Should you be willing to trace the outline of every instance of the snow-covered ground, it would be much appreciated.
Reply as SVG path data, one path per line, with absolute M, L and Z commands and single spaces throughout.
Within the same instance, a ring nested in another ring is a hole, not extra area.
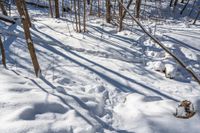
M 2 23 L 0 24 L 3 35 L 3 41 L 6 51 L 8 65 L 8 69 L 0 68 L 0 132 L 5 133 L 22 133 L 26 132 L 35 133 L 114 133 L 189 133 L 198 133 L 200 130 L 199 122 L 200 124 L 200 88 L 198 83 L 194 81 L 188 73 L 182 68 L 168 55 L 145 35 L 136 25 L 126 28 L 121 32 L 117 32 L 117 27 L 110 24 L 105 23 L 103 19 L 89 19 L 87 28 L 88 32 L 84 33 L 78 33 L 74 32 L 70 16 L 65 19 L 53 19 L 41 14 L 45 12 L 38 10 L 30 10 L 33 25 L 31 32 L 42 71 L 42 76 L 39 78 L 35 78 L 30 58 L 20 22 L 12 26 Z M 200 76 L 200 27 L 183 23 L 180 21 L 161 22 L 156 24 L 150 21 L 143 22 L 147 28 L 189 66 Z M 196 114 L 191 119 L 178 119 L 173 116 L 180 101 L 185 99 L 191 100 L 195 107 Z M 173 79 L 166 78 L 164 71 L 165 69 Z

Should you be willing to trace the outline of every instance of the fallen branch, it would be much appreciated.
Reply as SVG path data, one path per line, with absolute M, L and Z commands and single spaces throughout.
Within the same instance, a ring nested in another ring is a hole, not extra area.
M 179 64 L 190 73 L 195 80 L 200 84 L 200 80 L 196 75 L 192 69 L 193 68 L 191 68 L 187 66 L 177 57 L 176 56 L 175 54 L 170 51 L 170 49 L 169 49 L 163 44 L 155 37 L 148 32 L 139 21 L 139 20 L 132 15 L 129 11 L 120 1 L 120 0 L 117 1 L 123 6 L 123 7 L 131 17 L 139 26 L 150 38 L 162 48 L 177 61 L 178 65 Z
M 15 22 L 15 20 L 11 17 L 3 15 L 0 15 L 0 20 L 2 20 L 6 22 L 8 22 L 14 24 Z
M 40 4 L 30 1 L 25 1 L 26 3 L 32 5 L 36 6 L 40 8 L 49 8 L 49 6 Z

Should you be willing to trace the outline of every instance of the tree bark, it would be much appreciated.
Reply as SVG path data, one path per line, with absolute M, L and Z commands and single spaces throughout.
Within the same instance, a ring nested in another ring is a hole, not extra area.
M 111 22 L 111 5 L 110 0 L 106 0 L 106 22 L 109 23 Z
M 78 28 L 78 21 L 76 8 L 76 0 L 74 0 L 74 5 L 75 17 L 76 29 L 77 33 L 79 31 Z
M 25 10 L 26 7 L 23 7 L 26 5 L 22 3 L 24 3 L 24 0 L 16 0 L 16 3 L 17 9 L 22 19 L 23 26 L 25 37 L 28 47 L 29 52 L 31 57 L 35 72 L 35 73 L 37 77 L 39 76 L 41 72 L 39 64 L 37 58 L 35 51 L 35 50 L 32 40 L 29 28 L 29 21 L 25 14 L 26 14 L 26 10 L 25 12 L 26 8 Z
M 129 0 L 129 2 L 126 8 L 129 9 L 130 6 L 133 0 Z M 126 14 L 126 10 L 124 10 L 122 17 L 122 21 L 124 19 Z
M 189 3 L 190 0 L 187 0 L 187 2 L 184 6 L 180 13 L 180 14 L 184 14 L 183 13 L 185 9 Z
M 84 11 L 83 22 L 84 28 L 84 32 L 86 32 L 86 0 L 82 1 L 84 2 Z
M 136 5 L 135 3 L 136 9 L 136 18 L 139 18 L 140 16 L 140 10 L 141 4 L 141 0 L 136 0 Z
M 55 16 L 56 18 L 60 18 L 59 7 L 59 0 L 55 0 Z
M 49 8 L 51 17 L 53 18 L 53 13 L 52 4 L 51 0 L 49 0 Z
M 119 5 L 119 32 L 122 30 L 123 18 L 122 19 L 123 15 L 123 5 L 122 7 L 123 2 L 123 0 L 120 0 L 120 1 L 122 4 L 120 4 Z
M 3 1 L 0 1 L 0 7 L 2 11 L 3 15 L 8 16 L 7 12 L 4 5 Z
M 79 32 L 81 32 L 81 24 L 80 11 L 80 0 L 78 0 L 78 22 L 79 28 Z
M 2 58 L 2 63 L 6 69 L 6 59 L 4 46 L 1 39 L 1 35 L 0 37 L 0 46 Z
M 90 0 L 90 15 L 93 15 L 93 7 L 92 9 L 93 5 L 93 0 Z
M 62 18 L 64 15 L 64 0 L 62 0 Z
M 171 0 L 170 3 L 170 7 L 172 7 L 172 3 L 173 5 L 174 0 Z
M 98 0 L 98 16 L 99 18 L 101 14 L 100 7 L 100 0 Z
M 26 18 L 29 28 L 32 26 L 28 12 L 25 0 L 22 0 L 22 3 L 20 3 L 24 5 L 22 5 L 24 8 L 25 19 L 26 17 L 27 19 Z

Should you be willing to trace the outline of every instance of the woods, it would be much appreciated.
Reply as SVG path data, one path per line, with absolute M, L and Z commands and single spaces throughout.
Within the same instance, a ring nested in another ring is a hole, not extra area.
M 5 133 L 12 131 L 15 133 L 24 133 L 28 132 L 37 133 L 159 133 L 198 133 L 200 130 L 200 119 L 198 114 L 200 114 L 200 42 L 200 0 L 86 0 L 0 0 L 0 95 L 1 99 L 0 106 L 0 132 Z
M 143 30 L 144 28 L 140 22 L 139 24 L 139 20 L 146 18 L 143 13 L 145 9 L 144 7 L 148 6 L 146 2 L 139 0 L 127 0 L 129 1 L 121 0 L 114 0 L 116 1 L 108 0 L 103 1 L 87 0 L 89 1 L 83 0 L 84 1 L 78 0 L 72 0 L 68 1 L 62 0 L 63 1 L 56 0 L 54 1 L 50 0 L 46 1 L 46 6 L 41 4 L 40 1 L 35 2 L 31 2 L 23 0 L 17 0 L 16 3 L 17 8 L 22 20 L 23 27 L 28 47 L 31 57 L 35 72 L 36 76 L 40 73 L 40 68 L 35 51 L 35 50 L 31 36 L 30 29 L 32 25 L 27 8 L 26 4 L 34 4 L 39 7 L 44 7 L 44 8 L 48 7 L 49 13 L 51 17 L 54 17 L 59 19 L 61 16 L 64 17 L 64 14 L 72 14 L 74 18 L 72 21 L 75 23 L 75 31 L 80 33 L 82 32 L 86 32 L 88 18 L 89 20 L 91 16 L 104 17 L 107 23 L 116 23 L 118 26 L 118 30 L 119 32 L 123 31 L 124 27 L 124 21 L 129 17 L 133 18 L 133 12 L 138 20 L 134 20 Z M 180 11 L 180 15 L 182 15 L 191 2 L 193 9 L 195 6 L 196 1 L 192 2 L 189 0 L 185 1 L 171 0 L 168 6 L 172 7 L 172 12 L 177 13 L 173 11 L 175 11 L 177 6 L 183 5 Z M 2 1 L 0 1 L 0 5 L 2 13 L 5 16 L 0 16 L 1 20 L 13 23 L 15 23 L 14 19 L 7 17 L 3 17 L 8 15 L 6 9 L 5 3 Z M 162 45 L 160 46 L 163 48 L 183 66 L 188 72 L 192 74 L 195 79 L 199 82 L 199 80 L 193 72 L 187 69 L 185 65 L 173 54 L 168 50 Z M 196 13 L 191 9 L 189 15 L 194 14 L 194 19 L 193 24 L 195 24 L 199 17 L 200 11 Z M 148 34 L 146 28 L 144 31 L 156 42 L 160 45 L 160 42 L 154 38 L 153 39 L 149 32 Z M 128 9 L 133 5 L 134 9 Z M 161 10 L 160 8 L 156 10 Z M 113 16 L 117 15 L 117 17 Z M 118 6 L 118 8 L 115 7 Z M 156 5 L 156 0 L 155 3 Z M 127 14 L 128 11 L 128 16 Z M 3 46 L 2 49 L 3 51 Z

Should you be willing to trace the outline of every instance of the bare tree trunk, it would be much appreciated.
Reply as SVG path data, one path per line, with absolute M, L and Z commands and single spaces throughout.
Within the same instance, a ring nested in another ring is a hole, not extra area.
M 98 0 L 98 16 L 99 18 L 101 13 L 100 8 L 100 0 Z
M 35 72 L 35 73 L 37 77 L 39 76 L 41 72 L 40 67 L 38 62 L 37 57 L 35 53 L 35 50 L 32 40 L 29 28 L 29 21 L 25 14 L 26 14 L 25 4 L 23 4 L 24 2 L 24 0 L 16 0 L 16 3 L 18 11 L 22 19 L 23 27 L 26 40 L 28 47 L 29 52 L 31 57 Z
M 93 15 L 93 7 L 92 9 L 93 5 L 93 0 L 90 0 L 90 15 Z
M 32 26 L 28 12 L 25 0 L 22 0 L 22 3 L 20 4 L 23 4 L 25 16 L 25 18 L 28 18 L 26 19 L 29 27 L 30 28 Z
M 86 0 L 84 0 L 84 11 L 83 22 L 84 28 L 84 32 L 86 32 Z
M 174 2 L 174 6 L 173 11 L 175 11 L 178 1 L 179 0 L 175 0 Z
M 129 0 L 129 2 L 126 8 L 129 9 L 130 6 L 133 0 Z M 123 20 L 126 14 L 126 10 L 125 9 L 122 16 L 122 20 Z
M 123 18 L 122 19 L 123 15 L 123 6 L 122 8 L 123 0 L 120 0 L 120 1 L 122 4 L 120 4 L 119 5 L 119 32 L 122 30 Z
M 7 12 L 4 5 L 3 1 L 0 1 L 0 7 L 2 11 L 3 15 L 8 16 Z
M 81 32 L 81 25 L 80 12 L 80 0 L 78 0 L 78 20 L 79 28 L 79 32 Z
M 0 46 L 2 57 L 2 63 L 6 69 L 6 61 L 5 50 L 1 39 L 1 35 L 0 37 Z
M 53 13 L 52 4 L 51 0 L 49 0 L 49 8 L 51 17 L 53 18 Z
M 173 5 L 174 0 L 171 0 L 170 3 L 170 7 L 172 7 L 172 3 Z
M 136 9 L 135 7 L 136 11 L 136 18 L 139 18 L 140 16 L 140 10 L 141 4 L 141 0 L 136 0 L 136 5 L 135 3 Z
M 188 5 L 190 0 L 187 0 L 187 2 L 184 6 L 181 12 L 179 13 L 182 14 L 183 14 L 184 11 L 187 6 Z
M 75 17 L 76 29 L 77 33 L 79 31 L 78 28 L 78 22 L 77 17 L 76 4 L 76 0 L 74 0 L 74 5 Z
M 62 0 L 62 18 L 64 15 L 64 0 Z
M 55 0 L 55 16 L 56 18 L 60 18 L 59 9 L 59 0 Z
M 106 0 L 106 22 L 109 23 L 111 22 L 111 5 L 110 0 Z

